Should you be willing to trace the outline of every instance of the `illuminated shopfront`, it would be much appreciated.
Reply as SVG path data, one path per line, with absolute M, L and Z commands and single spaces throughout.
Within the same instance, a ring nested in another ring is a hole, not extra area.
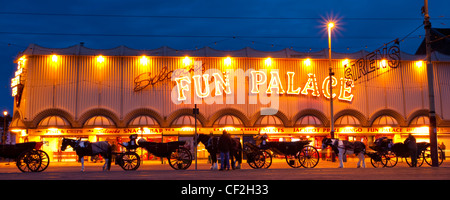
M 336 135 L 342 139 L 372 143 L 376 138 L 385 136 L 401 142 L 411 132 L 420 141 L 426 141 L 428 137 L 428 103 L 427 82 L 422 57 L 396 52 L 394 56 L 382 54 L 370 57 L 366 52 L 346 53 L 333 53 L 332 65 L 336 74 L 332 79 L 333 95 L 329 91 L 328 61 L 326 51 L 304 53 L 287 49 L 276 52 L 262 52 L 248 48 L 236 51 L 219 51 L 208 48 L 192 51 L 181 51 L 165 47 L 153 50 L 135 50 L 123 46 L 106 50 L 89 49 L 80 45 L 62 49 L 50 49 L 31 44 L 16 60 L 18 68 L 11 82 L 12 94 L 15 98 L 14 114 L 10 129 L 16 133 L 17 141 L 43 141 L 45 150 L 51 158 L 65 160 L 59 149 L 61 137 L 73 137 L 91 141 L 108 141 L 112 144 L 127 141 L 130 134 L 137 134 L 149 141 L 162 142 L 184 140 L 193 143 L 194 127 L 197 120 L 197 133 L 220 135 L 224 129 L 242 141 L 246 141 L 259 134 L 267 134 L 272 141 L 294 141 L 307 138 L 318 148 L 322 139 L 330 135 L 330 97 L 334 99 L 334 121 Z M 444 103 L 450 96 L 450 58 L 445 57 L 433 63 L 435 67 L 436 109 L 438 117 L 438 143 L 450 143 L 450 104 Z M 192 109 L 196 103 L 200 111 L 195 120 Z M 208 157 L 201 145 L 198 152 L 199 157 Z M 144 159 L 153 157 L 142 151 Z

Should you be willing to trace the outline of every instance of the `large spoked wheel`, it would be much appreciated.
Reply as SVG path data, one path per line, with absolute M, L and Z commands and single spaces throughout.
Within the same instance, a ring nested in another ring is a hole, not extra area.
M 431 153 L 430 147 L 429 147 L 424 151 L 424 155 L 423 153 L 425 160 L 425 161 L 428 165 L 432 166 Z M 441 148 L 438 147 L 438 164 L 441 165 L 443 163 L 444 159 L 444 154 Z
M 257 152 L 253 152 L 247 155 L 247 161 L 250 167 L 254 169 L 264 168 L 266 160 L 266 155 L 262 152 L 266 152 L 264 151 L 255 151 Z M 271 156 L 269 153 L 270 159 L 271 162 Z M 270 163 L 271 164 L 267 166 L 269 166 L 272 164 Z
M 45 170 L 49 166 L 50 162 L 50 160 L 48 154 L 44 151 L 40 150 L 36 150 L 36 151 L 40 156 L 41 162 L 40 166 L 37 170 L 36 172 L 41 172 Z
M 269 152 L 265 150 L 263 151 L 262 152 L 264 160 L 264 163 L 261 168 L 265 168 L 266 169 L 270 167 L 272 163 L 272 154 Z
M 394 154 L 396 153 L 390 152 L 387 153 L 382 155 L 384 156 L 381 157 L 381 162 L 383 163 L 384 167 L 391 168 L 395 166 L 398 162 L 398 157 Z
M 169 161 L 169 164 L 173 169 L 178 170 L 184 170 L 189 168 L 192 162 L 193 157 L 189 150 L 188 150 L 185 148 L 178 148 L 176 151 L 172 152 L 170 156 L 168 157 L 167 157 Z
M 129 171 L 136 170 L 139 168 L 140 164 L 140 157 L 137 153 L 133 152 L 125 152 L 121 157 L 119 163 L 118 163 L 120 167 L 126 171 Z
M 374 168 L 380 168 L 385 167 L 385 164 L 382 162 L 384 155 L 377 153 L 376 154 L 371 156 L 371 163 Z
M 299 160 L 300 151 L 295 154 L 297 155 L 285 155 L 285 159 L 288 165 L 293 168 L 298 168 L 302 166 Z
M 315 148 L 312 146 L 305 146 L 298 154 L 298 160 L 302 167 L 303 166 L 305 168 L 313 168 L 318 164 L 319 160 L 319 153 L 316 148 Z
M 423 152 L 417 155 L 417 167 L 421 167 L 423 164 L 425 159 L 424 158 L 424 152 Z M 410 156 L 406 157 L 405 158 L 406 162 L 411 168 L 412 164 L 412 161 Z
M 19 155 L 19 156 L 16 161 L 16 165 L 19 169 L 20 171 L 25 172 L 34 172 L 38 170 L 41 164 L 41 162 L 40 155 L 34 151 L 26 151 Z

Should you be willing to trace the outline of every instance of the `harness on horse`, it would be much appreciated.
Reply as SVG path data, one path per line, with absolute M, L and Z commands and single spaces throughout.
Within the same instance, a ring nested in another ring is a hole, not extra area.
M 344 149 L 344 155 L 347 151 L 348 150 L 353 150 L 355 154 L 357 154 L 362 151 L 365 151 L 365 148 L 357 142 L 352 142 L 344 140 L 336 140 L 333 145 L 336 145 L 337 148 L 340 149 Z M 337 145 L 336 144 L 337 142 Z

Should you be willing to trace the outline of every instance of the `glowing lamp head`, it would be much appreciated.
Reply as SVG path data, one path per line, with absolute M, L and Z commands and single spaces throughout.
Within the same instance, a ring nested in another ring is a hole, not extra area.
M 310 58 L 306 58 L 308 59 L 304 60 L 304 64 L 307 66 L 310 66 L 311 65 L 311 61 Z
M 381 60 L 380 64 L 382 68 L 386 68 L 387 67 L 387 63 L 386 59 L 382 59 L 384 60 Z
M 142 56 L 140 59 L 140 64 L 143 65 L 147 65 L 148 63 L 148 58 L 146 56 Z
M 416 67 L 421 68 L 423 65 L 423 61 L 416 61 L 416 64 L 415 62 Z
M 58 56 L 56 55 L 52 55 L 52 62 L 57 62 L 58 60 Z
M 269 66 L 272 64 L 272 59 L 269 57 L 265 59 L 265 64 Z
M 101 55 L 100 54 L 97 58 L 97 62 L 99 63 L 103 63 L 104 61 L 104 57 Z
M 333 28 L 334 27 L 334 23 L 333 22 L 329 22 L 331 23 L 327 23 L 329 24 L 327 25 L 329 29 Z
M 349 60 L 348 59 L 344 59 L 342 62 L 342 65 L 348 65 L 349 64 Z
M 190 65 L 191 63 L 191 59 L 187 56 L 185 56 L 185 58 L 183 60 L 184 65 Z
M 231 65 L 231 58 L 230 57 L 226 57 L 224 61 L 224 64 L 228 66 L 229 65 Z
M 6 116 L 8 115 L 8 111 L 5 110 L 3 113 L 5 117 Z

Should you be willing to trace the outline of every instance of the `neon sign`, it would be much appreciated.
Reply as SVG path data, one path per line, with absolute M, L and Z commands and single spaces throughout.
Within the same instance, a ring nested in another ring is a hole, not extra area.
M 257 99 L 263 104 L 273 103 L 273 108 L 277 108 L 278 95 L 286 95 L 291 96 L 300 95 L 318 97 L 322 95 L 327 99 L 333 98 L 344 101 L 351 102 L 353 99 L 352 89 L 354 88 L 353 80 L 349 79 L 332 77 L 332 87 L 337 89 L 331 95 L 328 87 L 330 80 L 328 76 L 322 80 L 318 80 L 315 73 L 309 73 L 304 76 L 300 76 L 291 71 L 286 72 L 287 81 L 282 81 L 281 76 L 283 76 L 278 69 L 267 70 L 263 69 L 259 70 L 249 69 L 245 71 L 242 69 L 228 69 L 224 72 L 217 69 L 210 69 L 206 70 L 202 61 L 194 61 L 190 67 L 173 70 L 169 70 L 167 66 L 162 68 L 159 73 L 153 74 L 149 72 L 138 75 L 134 80 L 134 91 L 138 92 L 149 86 L 153 86 L 157 83 L 170 79 L 175 84 L 171 94 L 172 101 L 177 104 L 182 103 L 190 103 L 191 99 L 191 95 L 193 95 L 195 103 L 201 103 L 203 98 L 207 104 L 211 104 L 215 102 L 221 105 L 220 98 L 216 98 L 227 94 L 227 104 L 234 104 L 233 91 L 236 91 L 237 97 L 237 104 L 245 104 L 245 96 L 249 97 L 249 104 L 256 104 Z M 299 83 L 299 79 L 306 78 L 306 84 Z M 248 79 L 248 88 L 246 86 L 246 76 Z M 248 95 L 244 91 L 248 89 Z M 258 95 L 260 98 L 254 98 Z
M 161 82 L 165 80 L 169 80 L 173 77 L 172 76 L 176 77 L 180 77 L 181 76 L 186 75 L 186 73 L 181 74 L 179 73 L 174 73 L 175 70 L 168 70 L 168 66 L 164 66 L 159 73 L 155 74 L 153 74 L 150 72 L 143 73 L 137 76 L 134 80 L 134 91 L 137 92 L 142 90 L 151 85 L 155 85 L 156 83 Z M 194 65 L 186 70 L 188 74 L 189 73 L 196 71 L 201 69 L 204 73 L 205 69 L 203 65 Z M 177 70 L 179 72 L 183 72 L 178 70 Z
M 18 62 L 17 69 L 17 70 L 15 73 L 15 77 L 11 79 L 12 96 L 15 97 L 16 97 L 15 100 L 16 106 L 20 106 L 20 103 L 23 89 L 24 85 L 22 82 L 22 73 L 24 72 L 24 68 L 26 59 L 24 57 L 20 57 Z
M 320 94 L 318 81 L 315 74 L 311 73 L 307 74 L 307 81 L 303 87 L 297 86 L 296 88 L 295 72 L 287 72 L 286 74 L 288 78 L 287 83 L 288 86 L 287 93 L 284 89 L 278 70 L 273 70 L 268 73 L 264 71 L 256 70 L 250 70 L 249 90 L 251 94 L 262 94 L 269 95 L 274 94 L 301 95 L 318 97 L 322 94 Z M 178 78 L 174 78 L 176 85 L 176 89 L 178 96 L 178 101 L 187 101 L 186 94 L 191 91 L 192 82 L 193 84 L 192 89 L 196 97 L 203 99 L 212 96 L 212 91 L 215 90 L 215 96 L 221 96 L 223 91 L 227 94 L 231 94 L 230 81 L 227 73 L 223 73 L 224 79 L 221 74 L 216 72 L 211 74 L 214 79 L 210 84 L 210 78 L 209 74 L 198 75 L 198 74 L 192 76 L 192 79 L 188 76 L 183 76 Z M 336 88 L 340 83 L 339 94 L 333 93 L 331 96 L 328 87 L 329 83 L 329 76 L 322 81 L 321 87 L 323 96 L 329 100 L 332 95 L 333 99 L 337 97 L 339 100 L 351 102 L 353 99 L 352 89 L 354 85 L 352 80 L 341 78 L 339 80 L 335 77 L 332 77 L 332 88 Z M 270 79 L 268 78 L 268 74 L 270 74 Z

